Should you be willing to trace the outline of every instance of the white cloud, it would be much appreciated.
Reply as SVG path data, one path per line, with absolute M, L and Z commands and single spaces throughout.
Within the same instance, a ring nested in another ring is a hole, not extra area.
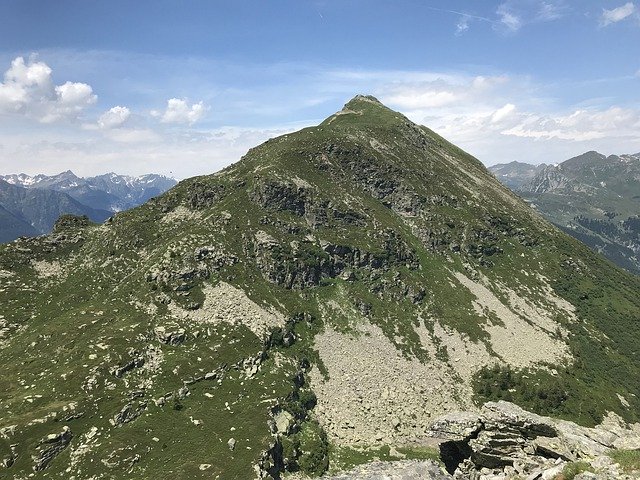
M 116 142 L 129 144 L 134 143 L 142 143 L 159 142 L 162 138 L 158 133 L 150 129 L 127 129 L 118 128 L 107 131 L 105 134 L 108 138 Z
M 555 21 L 564 17 L 569 10 L 564 0 L 549 0 L 545 1 L 535 0 L 506 0 L 498 6 L 496 10 L 497 20 L 494 24 L 494 29 L 509 33 L 516 33 L 526 25 Z
M 511 10 L 508 4 L 504 3 L 499 6 L 496 12 L 499 18 L 500 23 L 510 32 L 517 32 L 521 28 L 523 23 L 520 17 L 513 12 Z
M 23 57 L 17 57 L 11 63 L 11 67 L 4 73 L 4 80 L 0 85 L 0 113 L 17 114 L 32 118 L 44 123 L 49 123 L 64 119 L 71 119 L 76 118 L 89 106 L 95 103 L 98 98 L 93 93 L 91 86 L 84 83 L 66 82 L 61 85 L 54 85 L 51 78 L 52 72 L 51 68 L 43 62 L 30 60 L 26 63 Z
M 32 174 L 40 173 L 53 174 L 69 168 L 79 175 L 91 175 L 113 171 L 119 173 L 137 175 L 154 172 L 181 178 L 212 173 L 225 167 L 237 160 L 251 148 L 271 138 L 306 127 L 309 123 L 298 123 L 270 128 L 250 128 L 228 127 L 201 131 L 165 132 L 162 136 L 149 129 L 119 129 L 105 130 L 99 138 L 90 138 L 61 141 L 33 141 L 26 135 L 9 139 L 7 163 L 3 163 L 4 172 L 21 171 Z M 86 130 L 84 134 L 96 134 Z
M 418 80 L 401 82 L 397 81 L 384 84 L 379 87 L 381 97 L 384 102 L 401 109 L 414 110 L 429 109 L 432 114 L 434 110 L 445 107 L 449 109 L 463 105 L 467 102 L 474 103 L 482 98 L 485 94 L 508 82 L 508 78 L 503 76 L 494 76 L 490 77 L 482 76 L 445 75 L 439 76 L 435 75 L 422 81 Z
M 508 103 L 494 112 L 491 118 L 491 123 L 498 123 L 502 121 L 507 118 L 514 113 L 516 109 L 515 105 Z
M 456 35 L 461 35 L 466 32 L 469 28 L 470 18 L 468 15 L 461 15 L 456 25 Z
M 410 88 L 400 90 L 396 93 L 385 97 L 385 101 L 403 108 L 415 109 L 422 108 L 442 107 L 454 103 L 458 100 L 458 96 L 451 91 L 431 89 Z
M 182 123 L 192 125 L 203 117 L 206 111 L 206 108 L 202 102 L 194 103 L 190 105 L 185 99 L 172 98 L 167 101 L 166 110 L 162 113 L 155 111 L 151 113 L 155 116 L 159 116 L 162 123 Z
M 601 18 L 601 25 L 606 26 L 623 20 L 632 15 L 637 10 L 633 2 L 629 2 L 621 6 L 610 10 L 604 9 L 603 10 Z
M 120 106 L 116 106 L 105 112 L 100 116 L 98 120 L 98 124 L 100 128 L 107 129 L 117 128 L 122 126 L 129 118 L 131 114 L 130 109 L 126 107 Z
M 536 20 L 544 22 L 556 20 L 562 18 L 565 14 L 567 7 L 564 3 L 560 2 L 555 3 L 553 2 L 544 2 L 544 1 L 540 4 L 538 12 L 536 16 Z
M 386 75 L 373 92 L 384 102 L 401 111 L 415 122 L 425 125 L 489 164 L 516 160 L 534 163 L 560 161 L 588 150 L 598 150 L 611 153 L 640 150 L 640 110 L 629 107 L 601 106 L 601 101 L 588 108 L 573 106 L 559 106 L 554 98 L 544 98 L 545 86 L 534 83 L 526 77 L 500 75 L 496 76 L 482 76 L 450 75 L 432 78 L 421 82 L 403 82 L 388 80 Z M 433 92 L 451 92 L 450 101 L 439 106 L 434 100 L 440 98 Z
M 541 116 L 530 114 L 521 119 L 518 124 L 502 132 L 502 134 L 535 139 L 559 139 L 573 142 L 588 141 L 605 138 L 612 139 L 616 138 L 621 139 L 625 138 L 636 139 L 640 136 L 640 112 L 619 107 L 611 107 L 605 110 L 577 110 L 567 114 Z
M 571 84 L 540 84 L 525 76 L 505 75 L 477 75 L 456 71 L 352 70 L 327 70 L 308 65 L 292 64 L 270 72 L 271 83 L 214 92 L 224 115 L 216 116 L 215 121 L 238 126 L 210 130 L 204 120 L 189 127 L 189 122 L 203 113 L 190 114 L 199 103 L 182 99 L 171 108 L 165 96 L 155 120 L 132 114 L 120 125 L 116 126 L 125 115 L 104 116 L 113 104 L 100 109 L 101 115 L 81 123 L 68 123 L 54 127 L 34 123 L 27 128 L 0 129 L 0 143 L 5 146 L 0 155 L 0 162 L 7 171 L 27 170 L 31 173 L 61 171 L 70 168 L 80 174 L 95 174 L 110 170 L 134 174 L 156 171 L 182 177 L 211 173 L 238 159 L 250 148 L 271 136 L 318 123 L 356 93 L 370 93 L 415 121 L 427 126 L 488 164 L 515 160 L 533 162 L 557 162 L 588 150 L 598 150 L 604 153 L 639 152 L 640 146 L 639 108 L 631 102 L 614 104 L 612 97 L 590 102 L 577 97 L 575 106 L 562 103 L 563 93 L 571 89 L 573 99 L 582 91 Z M 42 84 L 54 99 L 58 98 L 46 66 L 26 72 L 17 68 L 13 76 L 21 78 L 21 85 L 30 82 L 32 89 Z M 518 8 L 521 3 L 511 2 L 510 7 L 526 25 L 532 22 L 540 2 L 529 1 L 527 11 Z M 207 94 L 203 88 L 176 82 L 169 91 L 183 88 L 197 99 Z M 294 125 L 271 129 L 273 122 L 280 118 L 306 119 Z M 162 123 L 167 112 L 167 120 L 180 118 L 182 123 Z M 68 104 L 76 104 L 69 89 Z M 254 123 L 257 128 L 245 128 L 248 122 Z

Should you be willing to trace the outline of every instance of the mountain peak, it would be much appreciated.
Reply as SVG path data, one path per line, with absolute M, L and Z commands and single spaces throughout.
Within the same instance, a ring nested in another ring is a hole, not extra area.
M 369 112 L 385 110 L 383 111 L 392 111 L 375 97 L 370 95 L 364 95 L 358 94 L 346 103 L 343 108 L 341 112 L 348 111 L 354 111 L 363 112 L 365 109 Z
M 365 95 L 359 94 L 355 96 L 346 104 L 359 103 L 360 103 L 364 102 L 376 104 L 380 106 L 387 107 L 375 97 L 371 95 Z
M 321 125 L 328 125 L 350 127 L 356 126 L 361 127 L 366 125 L 373 126 L 399 126 L 399 123 L 405 123 L 409 121 L 401 114 L 386 106 L 375 97 L 370 95 L 356 95 L 344 105 L 342 109 L 326 119 Z

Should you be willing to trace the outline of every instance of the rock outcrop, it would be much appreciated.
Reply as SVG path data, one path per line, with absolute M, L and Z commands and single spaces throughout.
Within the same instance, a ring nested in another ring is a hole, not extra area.
M 500 401 L 486 403 L 479 413 L 462 412 L 449 414 L 437 420 L 432 426 L 430 432 L 435 437 L 446 439 L 440 446 L 441 458 L 448 472 L 456 479 L 488 480 L 514 478 L 526 478 L 530 480 L 564 478 L 559 476 L 566 467 L 578 463 L 599 479 L 632 478 L 624 475 L 609 455 L 616 449 L 637 449 L 640 445 L 640 425 L 628 425 L 611 413 L 601 424 L 594 428 L 582 427 L 572 422 L 554 419 L 530 413 L 509 402 Z
M 37 454 L 33 456 L 34 463 L 33 468 L 34 472 L 38 472 L 48 467 L 49 463 L 69 445 L 73 436 L 71 431 L 68 426 L 64 426 L 62 432 L 50 434 L 41 440 L 37 448 Z

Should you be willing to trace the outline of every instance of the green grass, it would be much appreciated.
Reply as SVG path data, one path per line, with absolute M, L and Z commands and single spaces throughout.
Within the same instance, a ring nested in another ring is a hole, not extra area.
M 613 461 L 619 464 L 622 471 L 626 473 L 630 473 L 640 471 L 640 450 L 625 450 L 621 449 L 619 450 L 612 450 L 609 454 Z
M 405 356 L 431 361 L 414 328 L 421 324 L 433 329 L 435 321 L 487 345 L 486 322 L 500 323 L 500 318 L 475 314 L 472 295 L 456 282 L 453 272 L 481 273 L 492 282 L 508 285 L 541 308 L 552 308 L 537 273 L 547 278 L 555 293 L 575 306 L 578 322 L 559 312 L 555 316 L 566 329 L 575 363 L 557 366 L 558 376 L 545 370 L 491 372 L 477 382 L 476 394 L 483 400 L 507 398 L 532 409 L 589 424 L 597 423 L 605 411 L 615 411 L 628 420 L 636 420 L 640 406 L 640 280 L 625 274 L 541 220 L 525 204 L 512 197 L 475 160 L 429 130 L 411 125 L 403 115 L 358 99 L 348 106 L 365 114 L 346 114 L 301 132 L 274 139 L 250 151 L 240 162 L 215 175 L 186 180 L 164 195 L 136 209 L 116 215 L 108 224 L 63 230 L 64 239 L 43 238 L 0 246 L 0 270 L 12 272 L 0 278 L 0 310 L 9 332 L 0 351 L 0 362 L 6 373 L 0 377 L 0 427 L 17 424 L 18 458 L 10 473 L 19 477 L 31 472 L 31 456 L 40 439 L 68 424 L 74 435 L 72 445 L 75 449 L 95 426 L 100 438 L 78 461 L 72 472 L 82 479 L 113 463 L 107 475 L 162 478 L 189 477 L 247 478 L 272 439 L 267 424 L 271 407 L 290 408 L 298 420 L 296 436 L 285 440 L 300 468 L 315 475 L 326 467 L 343 468 L 373 459 L 435 458 L 429 449 L 341 449 L 328 443 L 309 413 L 313 403 L 309 385 L 295 385 L 298 372 L 309 367 L 327 373 L 314 346 L 314 336 L 329 326 L 347 334 L 364 321 L 377 325 Z M 203 287 L 221 280 L 242 289 L 258 305 L 279 310 L 288 322 L 267 343 L 245 328 L 218 321 L 197 324 L 173 315 L 165 302 L 185 306 L 204 301 Z M 217 369 L 225 371 L 223 382 L 199 382 L 190 386 L 191 395 L 179 401 L 183 408 L 156 407 L 152 400 L 178 391 L 186 381 Z M 140 367 L 116 379 L 110 370 L 159 351 L 164 358 L 157 372 Z M 129 402 L 148 401 L 144 414 L 122 427 L 112 427 L 108 421 Z M 177 346 L 159 344 L 152 331 L 162 324 L 185 328 L 188 340 Z M 274 193 L 274 202 L 256 203 L 256 194 L 267 183 L 304 202 L 304 213 Z M 38 278 L 33 260 L 59 261 L 68 274 L 63 278 Z M 256 378 L 245 379 L 241 363 L 268 348 L 267 358 Z M 65 477 L 70 460 L 68 448 L 40 477 Z M 267 232 L 278 244 L 258 252 L 257 232 Z M 351 313 L 323 316 L 330 301 Z M 170 224 L 162 219 L 186 209 L 188 217 Z M 71 401 L 82 416 L 65 421 Z M 196 251 L 210 246 L 216 255 L 198 259 Z M 329 244 L 344 253 L 331 260 L 325 250 Z M 448 351 L 440 345 L 434 356 L 446 361 Z M 615 394 L 622 394 L 632 405 L 624 409 Z M 232 436 L 238 442 L 232 453 L 226 443 Z M 346 280 L 339 275 L 346 268 L 354 275 Z M 327 220 L 313 223 L 310 212 Z M 189 417 L 203 421 L 199 428 Z M 8 446 L 0 442 L 0 455 Z M 293 343 L 283 341 L 290 333 Z
M 397 447 L 392 451 L 390 446 L 386 445 L 381 447 L 366 447 L 356 448 L 344 446 L 331 446 L 329 450 L 330 466 L 330 472 L 347 471 L 359 465 L 365 464 L 375 460 L 386 461 L 411 460 L 430 460 L 441 463 L 438 449 L 428 446 L 411 446 Z

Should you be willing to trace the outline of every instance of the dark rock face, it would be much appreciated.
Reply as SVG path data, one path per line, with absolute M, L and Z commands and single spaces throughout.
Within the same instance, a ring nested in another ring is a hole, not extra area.
M 147 401 L 137 402 L 137 405 L 133 403 L 129 403 L 124 406 L 110 421 L 112 425 L 116 426 L 120 426 L 130 422 L 134 420 L 140 416 L 145 411 L 147 407 Z
M 35 473 L 46 469 L 50 462 L 68 446 L 73 436 L 69 427 L 65 426 L 60 434 L 51 434 L 44 438 L 40 441 L 36 450 L 36 454 L 32 458 L 34 462 L 33 469 Z
M 305 204 L 308 200 L 310 194 L 306 188 L 299 187 L 292 183 L 268 179 L 265 179 L 257 184 L 250 195 L 251 199 L 263 208 L 279 210 L 287 210 L 301 216 L 305 214 Z
M 378 271 L 387 271 L 393 266 L 401 265 L 411 269 L 418 269 L 419 263 L 416 254 L 410 246 L 391 230 L 381 232 L 384 248 L 381 252 L 364 251 L 356 247 L 323 242 L 318 245 L 311 242 L 296 242 L 292 245 L 282 245 L 265 232 L 260 231 L 251 239 L 245 237 L 245 250 L 254 257 L 257 265 L 266 280 L 272 283 L 291 289 L 301 289 L 319 285 L 323 278 L 334 278 L 348 271 L 350 277 L 355 269 L 362 269 L 369 272 Z
M 70 230 L 75 230 L 82 229 L 92 224 L 89 218 L 85 215 L 78 216 L 74 215 L 66 214 L 60 216 L 53 226 L 53 233 L 55 234 Z
M 194 209 L 204 209 L 212 206 L 224 196 L 224 188 L 220 185 L 212 185 L 206 182 L 196 180 L 191 183 L 187 189 L 186 201 L 189 206 Z

